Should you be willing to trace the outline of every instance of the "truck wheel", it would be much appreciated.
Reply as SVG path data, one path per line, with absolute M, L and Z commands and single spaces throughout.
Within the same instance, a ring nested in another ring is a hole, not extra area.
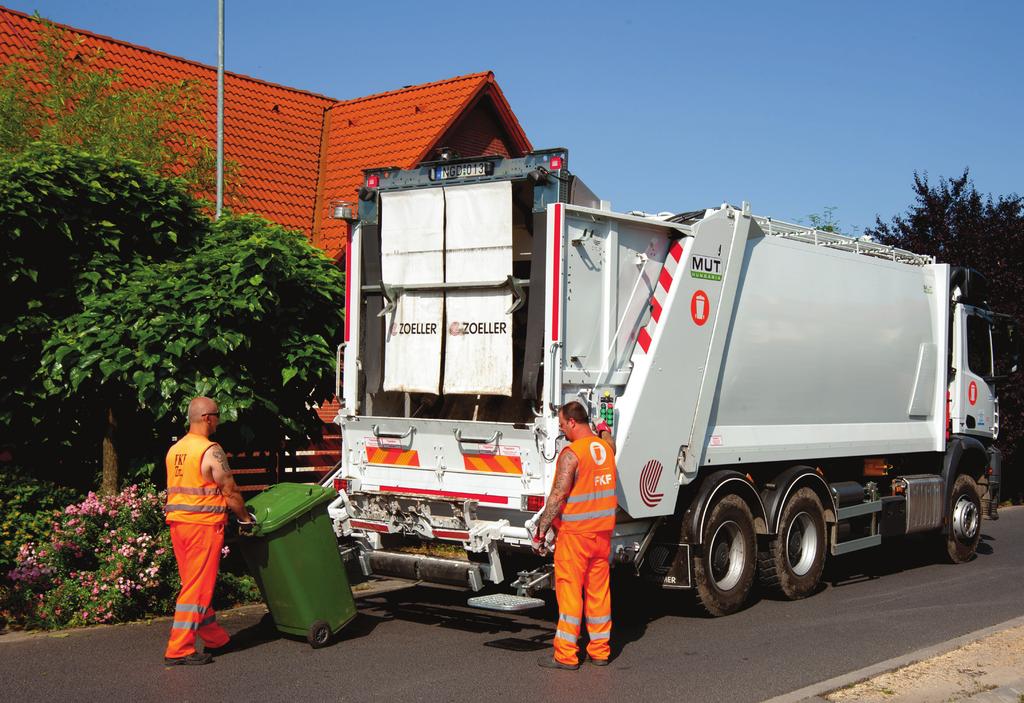
M 754 522 L 749 507 L 738 495 L 727 495 L 713 506 L 708 516 L 702 538 L 702 544 L 694 561 L 694 575 L 699 599 L 708 613 L 714 616 L 726 615 L 738 611 L 746 602 L 754 579 L 756 551 Z
M 307 633 L 307 642 L 314 648 L 320 648 L 326 646 L 330 640 L 331 636 L 331 630 L 328 623 L 321 620 L 317 620 L 311 624 Z
M 760 552 L 758 556 L 760 580 L 763 585 L 777 591 L 790 600 L 800 599 L 812 594 L 818 586 L 825 563 L 825 524 L 823 508 L 817 495 L 809 488 L 800 488 L 791 496 L 782 510 L 777 536 L 769 542 L 768 549 Z
M 962 563 L 970 560 L 975 554 L 981 536 L 980 511 L 980 500 L 977 484 L 971 476 L 962 473 L 955 480 L 949 506 L 947 508 L 948 533 L 945 537 L 947 556 L 952 563 Z

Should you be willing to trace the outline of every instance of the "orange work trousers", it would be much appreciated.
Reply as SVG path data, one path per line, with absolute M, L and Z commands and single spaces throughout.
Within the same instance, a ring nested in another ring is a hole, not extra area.
M 561 663 L 572 665 L 578 664 L 577 642 L 581 627 L 581 619 L 585 616 L 589 638 L 587 653 L 593 659 L 606 660 L 610 657 L 611 607 L 609 580 L 610 533 L 573 533 L 559 531 L 554 554 L 556 596 L 560 612 L 554 642 L 554 658 Z
M 224 526 L 171 522 L 170 527 L 173 548 L 181 580 L 181 590 L 178 595 L 171 632 L 165 654 L 167 658 L 185 657 L 195 652 L 195 640 L 198 633 L 206 647 L 217 648 L 225 646 L 230 640 L 228 633 L 216 622 L 215 613 L 211 606 L 224 539 Z

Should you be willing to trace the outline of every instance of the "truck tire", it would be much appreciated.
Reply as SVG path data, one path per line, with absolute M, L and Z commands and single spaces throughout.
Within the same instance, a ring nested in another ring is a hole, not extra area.
M 960 474 L 955 480 L 947 512 L 948 533 L 944 535 L 947 557 L 953 563 L 961 563 L 971 560 L 975 555 L 981 536 L 981 510 L 979 493 L 977 484 L 973 478 L 966 474 Z
M 745 605 L 754 579 L 756 563 L 756 539 L 753 518 L 749 508 L 742 498 L 736 495 L 726 495 L 711 508 L 706 521 L 701 545 L 694 559 L 694 575 L 698 596 L 705 610 L 712 616 L 721 616 L 736 612 Z
M 826 552 L 825 525 L 824 513 L 820 500 L 813 490 L 805 487 L 794 492 L 783 507 L 779 522 L 778 533 L 758 555 L 759 579 L 762 585 L 778 592 L 791 601 L 804 598 L 817 590 L 824 567 Z

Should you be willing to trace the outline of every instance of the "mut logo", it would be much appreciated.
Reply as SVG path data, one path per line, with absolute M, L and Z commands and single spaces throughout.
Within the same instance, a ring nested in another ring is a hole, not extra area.
M 650 460 L 643 467 L 640 474 L 639 485 L 641 499 L 647 507 L 654 507 L 660 503 L 664 495 L 663 493 L 656 492 L 663 469 L 663 465 L 658 460 Z

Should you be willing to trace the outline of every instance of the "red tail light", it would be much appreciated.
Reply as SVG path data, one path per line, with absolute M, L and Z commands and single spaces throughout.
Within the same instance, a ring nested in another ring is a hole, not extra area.
M 376 175 L 371 175 L 367 177 L 366 184 L 368 188 L 377 188 L 379 185 L 379 177 Z
M 521 504 L 523 511 L 535 513 L 543 508 L 545 503 L 545 495 L 523 495 Z
M 340 478 L 333 478 L 333 485 L 334 489 L 340 493 L 343 492 L 347 494 L 351 491 L 352 486 L 352 482 L 350 479 Z

